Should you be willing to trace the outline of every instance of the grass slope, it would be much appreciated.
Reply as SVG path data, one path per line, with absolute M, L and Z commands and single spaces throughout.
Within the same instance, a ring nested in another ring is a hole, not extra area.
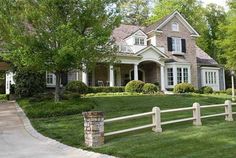
M 217 157 L 234 158 L 236 153 L 236 134 L 235 130 L 236 126 L 236 122 L 225 122 L 223 116 L 211 119 L 203 120 L 203 127 L 198 127 L 192 126 L 192 122 L 180 123 L 163 126 L 163 133 L 159 134 L 152 132 L 150 129 L 108 137 L 106 137 L 106 144 L 100 148 L 90 149 L 99 152 L 127 158 L 139 157 L 168 158 L 178 157 L 185 158 L 197 158 L 202 157 L 213 158 Z M 52 101 L 34 102 L 30 102 L 27 100 L 19 100 L 20 104 L 30 118 L 33 125 L 38 131 L 45 135 L 61 142 L 72 146 L 85 148 L 83 142 L 84 142 L 83 133 L 83 119 L 81 111 L 90 109 L 104 111 L 106 118 L 110 118 L 127 115 L 151 111 L 152 107 L 158 106 L 162 109 L 168 109 L 186 107 L 192 106 L 192 103 L 197 102 L 203 105 L 218 103 L 223 103 L 227 96 L 214 96 L 186 95 L 182 96 L 174 95 L 172 96 L 137 96 L 95 97 L 78 99 L 67 101 L 62 101 L 59 105 L 59 109 Z M 105 132 L 128 128 L 151 123 L 151 117 L 142 118 L 128 121 L 122 121 L 115 123 L 105 125 Z M 192 111 L 169 114 L 162 115 L 162 120 L 169 120 L 178 118 L 191 117 Z M 224 112 L 224 108 L 213 109 L 201 111 L 204 114 L 220 113 Z

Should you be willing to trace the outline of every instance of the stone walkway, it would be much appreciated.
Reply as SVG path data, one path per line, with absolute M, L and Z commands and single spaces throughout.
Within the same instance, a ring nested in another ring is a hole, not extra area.
M 21 108 L 14 102 L 9 102 L 5 103 L 0 103 L 0 158 L 112 158 L 111 156 L 99 154 L 100 153 L 89 152 L 84 150 L 71 147 L 60 143 L 56 141 L 49 138 L 43 136 L 36 131 L 31 125 L 28 119 L 25 115 Z

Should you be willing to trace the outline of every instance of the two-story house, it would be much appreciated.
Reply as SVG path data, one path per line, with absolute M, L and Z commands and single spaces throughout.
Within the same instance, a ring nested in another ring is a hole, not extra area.
M 104 63 L 97 63 L 96 67 L 93 71 L 89 72 L 73 71 L 69 72 L 63 76 L 62 83 L 66 84 L 68 82 L 74 80 L 80 80 L 90 86 L 123 86 L 131 80 L 141 80 L 145 82 L 154 83 L 159 82 L 162 91 L 165 91 L 174 87 L 176 84 L 185 82 L 193 84 L 197 88 L 204 86 L 210 86 L 216 91 L 225 89 L 225 84 L 224 69 L 219 64 L 196 45 L 196 39 L 200 36 L 196 30 L 190 25 L 178 11 L 176 11 L 157 22 L 147 27 L 136 26 L 132 25 L 121 25 L 113 31 L 112 35 L 120 49 L 120 52 L 117 58 L 120 62 L 113 65 L 108 65 Z M 51 73 L 47 73 L 46 77 L 47 85 L 48 87 L 55 86 L 55 75 Z

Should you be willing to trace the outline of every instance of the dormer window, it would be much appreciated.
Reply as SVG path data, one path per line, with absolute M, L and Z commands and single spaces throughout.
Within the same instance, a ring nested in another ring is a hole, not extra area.
M 144 45 L 144 38 L 139 37 L 135 37 L 135 45 Z
M 177 22 L 173 22 L 172 25 L 172 31 L 179 31 L 179 24 Z

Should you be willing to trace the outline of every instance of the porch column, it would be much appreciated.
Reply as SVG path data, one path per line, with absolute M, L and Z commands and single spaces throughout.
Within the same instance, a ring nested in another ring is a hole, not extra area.
M 109 68 L 109 77 L 110 77 L 109 81 L 110 87 L 114 87 L 114 69 L 113 65 L 110 65 Z
M 164 69 L 165 69 L 164 65 L 161 65 L 161 89 L 162 91 L 166 91 L 165 86 L 165 73 Z
M 134 80 L 138 80 L 138 64 L 134 64 Z
M 76 81 L 79 81 L 79 70 L 76 70 Z
M 87 69 L 85 64 L 83 64 L 82 78 L 82 82 L 84 82 L 87 86 L 88 84 L 88 80 Z

